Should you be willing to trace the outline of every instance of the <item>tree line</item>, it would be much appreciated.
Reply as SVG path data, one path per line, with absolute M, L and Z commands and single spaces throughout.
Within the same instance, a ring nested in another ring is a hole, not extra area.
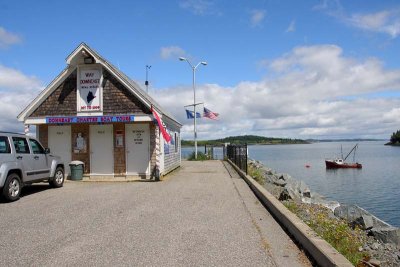
M 226 143 L 235 144 L 268 144 L 305 144 L 309 142 L 300 139 L 280 138 L 267 137 L 251 135 L 245 135 L 243 136 L 232 136 L 220 139 L 212 140 L 199 140 L 198 143 L 199 146 L 204 145 L 213 145 L 215 146 L 222 145 Z M 190 140 L 182 140 L 181 145 L 184 146 L 193 146 L 194 142 Z

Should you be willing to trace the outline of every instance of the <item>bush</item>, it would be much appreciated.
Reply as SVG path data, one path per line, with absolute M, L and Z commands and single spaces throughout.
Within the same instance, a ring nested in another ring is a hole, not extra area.
M 260 184 L 263 185 L 265 184 L 265 179 L 263 173 L 261 169 L 257 168 L 250 164 L 248 164 L 248 175 L 250 176 L 256 181 Z
M 209 156 L 204 154 L 205 153 L 199 152 L 197 154 L 197 159 L 195 159 L 195 152 L 192 152 L 188 158 L 189 161 L 197 161 L 195 160 L 200 161 L 208 160 L 210 159 Z

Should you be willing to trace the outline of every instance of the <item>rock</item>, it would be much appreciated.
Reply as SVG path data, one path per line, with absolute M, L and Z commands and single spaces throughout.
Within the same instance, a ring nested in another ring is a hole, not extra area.
M 371 233 L 376 239 L 381 241 L 384 243 L 393 243 L 397 245 L 400 245 L 400 230 L 399 228 L 388 226 L 390 227 L 375 227 L 371 229 Z
M 381 267 L 381 262 L 379 260 L 373 259 L 371 259 L 367 262 L 373 266 L 379 267 L 380 265 Z
M 356 205 L 340 205 L 339 207 L 335 208 L 334 212 L 337 217 L 347 220 L 350 224 L 354 226 L 356 225 L 360 225 L 362 229 L 367 229 L 385 227 L 391 227 L 390 225 L 377 218 L 370 213 L 360 207 Z
M 373 250 L 379 250 L 379 249 L 381 246 L 379 243 L 375 242 L 369 247 Z
M 372 229 L 374 225 L 373 221 L 373 217 L 370 215 L 363 215 L 351 222 L 350 223 L 354 229 L 357 224 L 361 229 L 365 230 L 369 230 Z
M 301 202 L 301 197 L 299 193 L 294 190 L 293 189 L 293 188 L 285 186 L 285 187 L 281 193 L 279 197 L 280 202 L 281 201 L 286 200 L 290 200 L 290 199 L 297 202 Z
M 279 186 L 283 187 L 286 186 L 287 182 L 286 182 L 283 180 L 279 180 L 281 179 L 273 181 L 273 184 Z
M 284 173 L 282 174 L 277 174 L 275 175 L 279 178 L 278 179 L 286 181 L 293 180 L 293 178 L 288 174 Z
M 362 216 L 362 211 L 355 205 L 341 205 L 335 209 L 334 212 L 335 216 L 339 217 L 339 218 L 347 220 L 348 222 L 352 222 L 356 220 L 358 218 Z

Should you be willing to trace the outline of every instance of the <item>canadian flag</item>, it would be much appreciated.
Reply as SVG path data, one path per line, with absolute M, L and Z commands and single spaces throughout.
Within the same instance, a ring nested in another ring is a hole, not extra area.
M 151 110 L 153 115 L 157 121 L 158 124 L 164 139 L 167 143 L 170 143 L 171 139 L 171 137 L 168 133 L 165 125 L 162 121 L 159 115 L 151 105 Z

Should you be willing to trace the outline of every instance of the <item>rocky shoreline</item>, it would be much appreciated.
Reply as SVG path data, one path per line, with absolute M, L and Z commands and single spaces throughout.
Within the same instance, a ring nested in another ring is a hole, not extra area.
M 309 213 L 316 213 L 317 216 L 323 214 L 333 221 L 346 221 L 349 228 L 359 230 L 352 233 L 358 235 L 356 240 L 362 240 L 357 250 L 365 256 L 365 260 L 357 266 L 400 266 L 400 229 L 392 226 L 381 220 L 367 211 L 356 205 L 350 205 L 342 204 L 336 201 L 327 200 L 324 196 L 312 191 L 303 181 L 299 181 L 287 174 L 282 173 L 278 173 L 259 162 L 254 160 L 249 160 L 249 169 L 254 170 L 253 175 L 258 182 L 279 200 L 288 206 L 295 204 L 296 208 L 296 213 L 306 224 L 313 214 Z

